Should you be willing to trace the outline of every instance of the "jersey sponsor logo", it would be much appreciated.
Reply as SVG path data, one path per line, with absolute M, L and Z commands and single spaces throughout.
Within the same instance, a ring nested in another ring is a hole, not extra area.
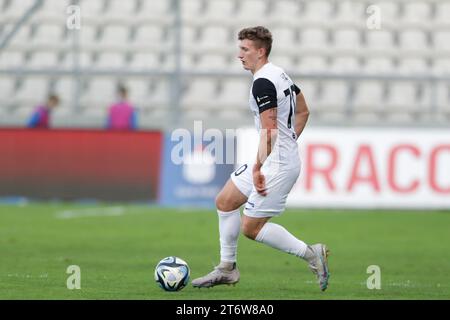
M 266 95 L 266 96 L 261 97 L 261 98 L 257 96 L 256 99 L 258 103 L 262 100 L 270 97 Z

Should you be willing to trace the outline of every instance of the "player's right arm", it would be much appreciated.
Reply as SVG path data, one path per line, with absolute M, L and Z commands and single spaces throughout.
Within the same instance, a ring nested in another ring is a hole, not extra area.
M 295 120 L 295 131 L 297 138 L 299 137 L 303 130 L 306 124 L 309 117 L 309 110 L 302 92 L 300 92 L 296 97 L 296 101 Z

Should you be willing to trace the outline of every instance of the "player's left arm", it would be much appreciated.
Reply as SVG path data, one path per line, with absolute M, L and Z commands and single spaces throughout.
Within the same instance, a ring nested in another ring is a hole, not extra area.
M 297 138 L 297 140 L 305 127 L 309 117 L 309 110 L 302 92 L 299 92 L 296 97 L 296 101 L 295 120 L 295 131 Z

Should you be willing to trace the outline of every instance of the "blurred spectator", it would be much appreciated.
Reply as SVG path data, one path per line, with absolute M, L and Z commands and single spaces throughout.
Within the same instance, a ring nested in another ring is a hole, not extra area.
M 45 128 L 45 129 L 49 128 L 49 123 L 50 117 L 52 110 L 58 106 L 59 102 L 59 97 L 54 94 L 50 94 L 45 105 L 37 106 L 27 124 L 27 128 Z
M 131 104 L 128 100 L 128 92 L 127 88 L 122 85 L 119 85 L 117 91 L 118 89 L 118 101 L 109 107 L 109 112 L 108 119 L 107 128 L 113 130 L 135 130 L 137 127 L 137 113 L 135 108 Z

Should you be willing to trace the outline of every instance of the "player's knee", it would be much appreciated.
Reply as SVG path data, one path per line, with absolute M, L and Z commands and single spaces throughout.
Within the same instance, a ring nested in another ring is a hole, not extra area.
M 243 234 L 248 238 L 252 240 L 255 240 L 259 231 L 259 230 L 252 225 L 247 223 L 243 223 L 241 227 L 242 234 Z
M 226 212 L 232 211 L 236 209 L 233 204 L 235 203 L 230 199 L 222 194 L 219 194 L 216 198 L 215 200 L 216 208 L 221 211 Z

